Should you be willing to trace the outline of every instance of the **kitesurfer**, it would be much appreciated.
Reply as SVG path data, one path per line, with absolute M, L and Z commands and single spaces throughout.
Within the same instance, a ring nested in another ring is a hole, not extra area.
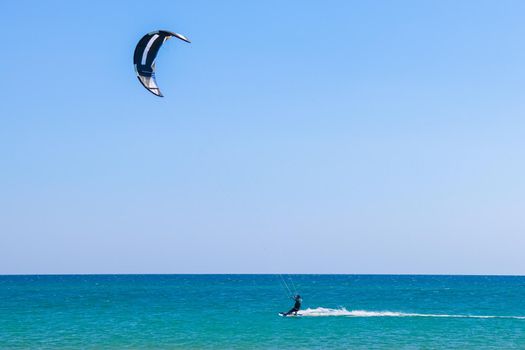
M 295 303 L 292 309 L 291 308 L 288 312 L 284 313 L 284 316 L 294 315 L 295 316 L 300 309 L 301 307 L 302 299 L 300 295 L 298 294 L 291 298 L 295 301 Z

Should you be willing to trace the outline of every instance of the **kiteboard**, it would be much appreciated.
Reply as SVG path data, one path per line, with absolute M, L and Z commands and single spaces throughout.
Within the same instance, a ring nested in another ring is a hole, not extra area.
M 279 312 L 278 315 L 282 317 L 301 317 L 301 315 L 299 314 L 288 314 L 287 316 L 287 314 L 283 312 Z

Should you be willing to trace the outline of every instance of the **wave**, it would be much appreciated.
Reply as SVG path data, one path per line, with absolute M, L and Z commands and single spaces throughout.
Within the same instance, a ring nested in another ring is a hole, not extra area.
M 335 317 L 339 316 L 348 317 L 418 317 L 441 318 L 464 318 L 487 319 L 516 319 L 525 320 L 525 316 L 508 316 L 486 315 L 468 315 L 446 314 L 432 314 L 412 313 L 408 313 L 388 311 L 377 311 L 355 310 L 350 311 L 345 308 L 336 309 L 319 307 L 313 309 L 309 308 L 299 311 L 298 314 L 303 317 Z

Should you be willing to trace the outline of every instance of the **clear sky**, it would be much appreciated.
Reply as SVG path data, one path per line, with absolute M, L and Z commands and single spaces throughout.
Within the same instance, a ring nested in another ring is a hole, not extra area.
M 525 274 L 525 1 L 118 1 L 10 1 L 0 4 L 0 28 L 3 35 L 0 62 L 0 265 L 0 273 L 388 273 Z M 143 34 L 156 29 L 172 30 L 190 37 L 192 45 L 174 39 L 165 44 L 157 59 L 157 81 L 166 97 L 161 99 L 147 92 L 137 81 L 132 64 L 133 47 Z

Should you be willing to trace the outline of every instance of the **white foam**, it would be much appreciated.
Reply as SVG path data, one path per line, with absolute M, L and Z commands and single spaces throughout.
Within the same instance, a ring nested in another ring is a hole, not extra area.
M 466 318 L 489 319 L 493 318 L 506 319 L 520 319 L 525 320 L 525 316 L 507 316 L 485 315 L 466 315 L 444 314 L 432 314 L 410 313 L 387 311 L 377 311 L 355 310 L 350 311 L 345 308 L 336 309 L 319 307 L 313 309 L 309 308 L 299 311 L 298 315 L 305 317 L 335 317 L 339 316 L 350 317 L 420 317 L 443 318 Z

